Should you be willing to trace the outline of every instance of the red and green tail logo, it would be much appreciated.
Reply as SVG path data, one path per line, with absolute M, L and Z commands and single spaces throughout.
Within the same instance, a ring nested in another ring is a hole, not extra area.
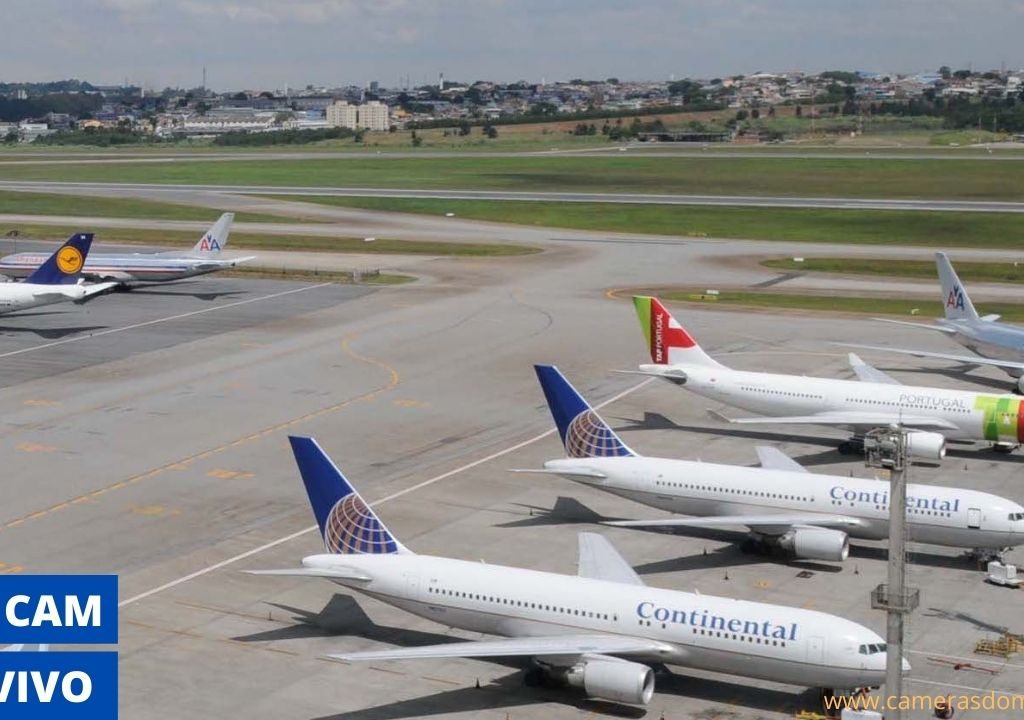
M 670 348 L 688 349 L 695 346 L 696 342 L 679 324 L 657 298 L 642 296 L 633 297 L 636 311 L 650 351 L 652 362 L 659 364 L 670 364 L 669 353 Z

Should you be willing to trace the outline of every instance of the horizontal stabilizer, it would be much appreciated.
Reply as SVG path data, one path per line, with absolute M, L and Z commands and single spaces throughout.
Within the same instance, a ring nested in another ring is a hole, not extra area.
M 979 317 L 979 319 L 984 322 L 996 322 L 1001 318 L 1001 314 L 990 314 Z
M 560 636 L 512 638 L 439 644 L 407 648 L 398 648 L 327 655 L 329 658 L 348 661 L 369 661 L 477 657 L 551 656 L 576 656 L 598 654 L 646 654 L 670 651 L 669 645 L 648 639 L 609 635 L 565 635 Z
M 300 568 L 257 570 L 251 570 L 243 571 L 247 574 L 258 575 L 312 577 L 367 582 L 374 579 L 363 571 L 352 568 L 337 567 L 333 568 L 315 568 L 304 567 Z
M 549 474 L 563 476 L 572 476 L 596 479 L 606 479 L 607 475 L 595 470 L 583 468 L 561 469 L 560 470 L 543 468 L 537 469 L 509 469 L 509 472 L 517 473 L 536 474 Z
M 782 514 L 715 516 L 694 518 L 688 517 L 675 517 L 651 520 L 607 521 L 603 524 L 619 527 L 713 527 L 724 526 L 769 527 L 815 526 L 822 527 L 849 527 L 861 525 L 862 521 L 854 517 L 837 515 L 826 515 L 803 513 Z
M 872 318 L 876 321 L 921 329 L 930 330 L 941 332 L 948 334 L 954 334 L 958 331 L 955 328 L 944 325 L 932 324 L 934 325 L 906 321 L 902 321 L 889 318 Z
M 769 446 L 757 446 L 756 449 L 761 467 L 766 469 L 779 470 L 794 472 L 808 472 L 804 467 L 781 451 L 776 448 Z

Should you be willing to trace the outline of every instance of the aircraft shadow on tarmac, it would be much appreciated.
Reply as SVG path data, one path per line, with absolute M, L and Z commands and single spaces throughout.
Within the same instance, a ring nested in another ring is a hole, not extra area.
M 213 301 L 222 298 L 232 298 L 249 295 L 248 291 L 240 290 L 229 290 L 221 291 L 211 290 L 203 291 L 197 290 L 189 292 L 186 288 L 181 291 L 167 290 L 154 288 L 148 287 L 137 287 L 124 290 L 134 295 L 157 296 L 184 297 L 193 297 L 205 301 Z
M 726 546 L 696 554 L 671 558 L 633 567 L 641 575 L 735 567 L 764 563 L 816 572 L 840 573 L 845 568 L 857 573 L 856 559 L 887 561 L 887 547 L 851 543 L 849 557 L 844 565 L 795 559 L 778 549 L 749 550 L 743 547 L 749 535 L 743 530 L 731 530 L 702 527 L 682 528 L 630 528 L 634 531 L 730 543 Z M 517 503 L 513 504 L 530 512 L 528 517 L 495 525 L 501 528 L 516 528 L 561 525 L 586 525 L 601 526 L 604 522 L 634 518 L 604 516 L 574 498 L 559 495 L 552 509 Z M 968 566 L 963 555 L 955 556 L 935 554 L 918 550 L 908 553 L 908 561 L 914 565 L 963 570 Z
M 990 623 L 957 610 L 949 610 L 935 607 L 927 609 L 929 611 L 922 614 L 926 617 L 933 617 L 966 623 L 981 631 L 1002 634 L 1010 631 L 1007 627 Z
M 56 339 L 61 339 L 71 335 L 88 333 L 94 331 L 107 329 L 108 326 L 79 326 L 59 328 L 42 328 L 22 327 L 4 325 L 0 327 L 0 336 L 7 334 L 14 335 L 33 334 L 41 338 L 53 340 Z

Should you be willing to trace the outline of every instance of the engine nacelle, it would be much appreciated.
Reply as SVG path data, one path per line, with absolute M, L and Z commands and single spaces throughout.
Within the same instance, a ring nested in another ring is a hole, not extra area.
M 828 528 L 810 527 L 799 527 L 791 530 L 779 538 L 778 543 L 782 548 L 793 553 L 797 558 L 840 562 L 846 560 L 849 554 L 849 539 L 846 533 Z
M 1024 373 L 1018 377 L 1016 385 L 1016 393 L 1019 394 L 1024 395 Z
M 946 453 L 946 439 L 941 433 L 921 431 L 912 431 L 907 434 L 907 452 L 909 457 L 937 461 L 943 459 Z
M 583 688 L 589 697 L 636 705 L 647 705 L 653 696 L 654 688 L 654 674 L 651 668 L 642 664 L 626 661 L 602 660 L 590 660 L 574 666 L 566 672 L 566 681 L 570 686 Z

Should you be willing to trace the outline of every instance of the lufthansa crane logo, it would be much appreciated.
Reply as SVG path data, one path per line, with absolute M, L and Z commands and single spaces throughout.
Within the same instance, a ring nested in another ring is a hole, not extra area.
M 81 270 L 84 264 L 84 258 L 81 252 L 77 248 L 70 246 L 65 246 L 58 251 L 56 259 L 57 266 L 62 273 L 70 275 L 77 273 Z

